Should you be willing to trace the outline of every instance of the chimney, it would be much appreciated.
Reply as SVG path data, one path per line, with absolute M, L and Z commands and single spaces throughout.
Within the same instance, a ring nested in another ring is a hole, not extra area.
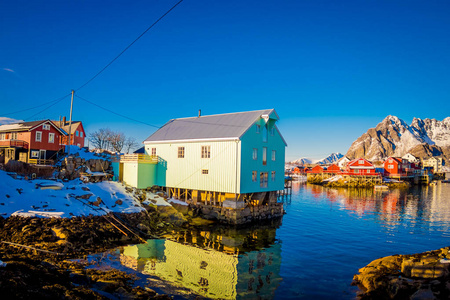
M 66 117 L 64 115 L 63 117 L 63 125 L 65 125 L 66 121 Z
M 201 117 L 201 109 L 199 109 L 198 113 L 198 117 Z

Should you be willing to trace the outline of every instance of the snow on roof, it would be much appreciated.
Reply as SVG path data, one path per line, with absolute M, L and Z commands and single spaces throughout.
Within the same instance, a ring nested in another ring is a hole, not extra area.
M 177 140 L 214 139 L 218 138 L 225 139 L 229 139 L 240 138 L 254 122 L 263 117 L 267 118 L 270 116 L 278 120 L 278 116 L 273 108 L 266 110 L 261 110 L 245 112 L 222 114 L 188 118 L 172 119 L 150 136 L 144 142 Z

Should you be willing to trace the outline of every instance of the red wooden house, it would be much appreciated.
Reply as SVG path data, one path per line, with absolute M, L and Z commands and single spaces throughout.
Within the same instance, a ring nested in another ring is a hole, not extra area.
M 310 173 L 323 173 L 325 170 L 322 166 L 318 165 L 317 165 L 311 169 Z
M 326 171 L 329 173 L 331 173 L 336 174 L 341 172 L 340 168 L 337 165 L 333 164 L 329 166 L 328 166 Z
M 378 175 L 375 170 L 375 168 L 373 164 L 369 161 L 363 158 L 359 158 L 351 161 L 347 164 L 346 168 L 346 172 L 350 175 Z
M 72 121 L 71 125 L 66 119 L 66 117 L 63 117 L 63 119 L 59 121 L 53 121 L 55 125 L 57 125 L 60 129 L 64 130 L 67 134 L 62 136 L 59 142 L 63 145 L 69 145 L 69 126 L 70 128 L 71 137 L 71 141 L 70 145 L 75 145 L 81 148 L 85 146 L 85 140 L 86 136 L 84 128 L 81 121 Z
M 402 176 L 412 175 L 414 172 L 411 168 L 411 163 L 407 160 L 400 157 L 389 157 L 384 163 L 384 175 L 387 176 L 401 175 Z
M 0 126 L 0 153 L 5 157 L 5 164 L 9 160 L 19 160 L 24 162 L 45 164 L 52 163 L 48 160 L 56 159 L 57 152 L 61 150 L 60 141 L 61 136 L 67 134 L 59 128 L 50 120 L 40 120 L 42 121 L 22 122 Z

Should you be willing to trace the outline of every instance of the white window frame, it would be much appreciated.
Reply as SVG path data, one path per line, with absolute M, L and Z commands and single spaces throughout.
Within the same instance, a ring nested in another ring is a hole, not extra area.
M 54 143 L 55 141 L 55 133 L 49 133 L 49 135 L 48 142 L 50 143 Z
M 36 131 L 35 140 L 37 142 L 42 142 L 42 131 Z
M 276 150 L 272 150 L 271 156 L 271 160 L 274 161 L 276 160 Z
M 5 133 L 1 133 L 0 136 L 0 140 L 3 140 L 1 141 L 5 140 L 6 133 L 5 135 Z
M 34 158 L 39 158 L 39 151 L 31 151 L 31 157 Z
M 257 160 L 258 156 L 258 150 L 257 148 L 253 148 L 252 156 L 253 160 Z
M 43 130 L 50 130 L 50 125 L 48 124 L 43 124 L 42 127 Z
M 16 132 L 12 132 L 11 134 L 11 138 L 9 139 L 13 140 L 17 140 L 18 138 L 18 133 Z

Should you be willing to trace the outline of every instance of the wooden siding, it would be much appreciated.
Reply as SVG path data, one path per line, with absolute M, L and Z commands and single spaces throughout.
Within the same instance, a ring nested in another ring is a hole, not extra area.
M 239 184 L 240 166 L 236 164 L 236 159 L 240 160 L 240 143 L 237 141 L 207 141 L 203 142 L 199 142 L 169 143 L 171 144 L 158 143 L 152 144 L 148 142 L 145 146 L 146 154 L 152 155 L 152 148 L 156 148 L 156 153 L 162 160 L 166 162 L 165 181 L 165 186 L 174 188 L 178 188 L 219 192 L 234 193 L 239 192 Z M 202 146 L 210 146 L 210 158 L 201 158 Z M 178 158 L 178 147 L 184 147 L 184 158 Z M 162 172 L 158 171 L 158 177 L 163 176 Z M 207 174 L 203 174 L 203 170 L 207 170 Z
M 266 123 L 263 119 L 258 119 L 247 131 L 241 138 L 242 142 L 241 179 L 241 186 L 240 193 L 250 193 L 271 191 L 284 190 L 284 185 L 285 148 L 285 143 L 275 126 L 275 120 L 270 119 L 268 123 L 267 136 L 264 127 Z M 261 187 L 261 180 L 260 176 L 262 172 L 267 173 L 267 187 Z M 263 148 L 267 148 L 266 164 L 263 163 Z M 257 159 L 253 160 L 253 149 L 257 149 Z M 252 171 L 256 171 L 256 182 L 252 181 Z M 271 176 L 273 170 L 275 173 L 275 179 L 273 182 Z M 275 160 L 272 160 L 272 151 L 275 151 Z M 256 126 L 259 125 L 259 134 Z M 272 128 L 274 129 L 272 135 Z

